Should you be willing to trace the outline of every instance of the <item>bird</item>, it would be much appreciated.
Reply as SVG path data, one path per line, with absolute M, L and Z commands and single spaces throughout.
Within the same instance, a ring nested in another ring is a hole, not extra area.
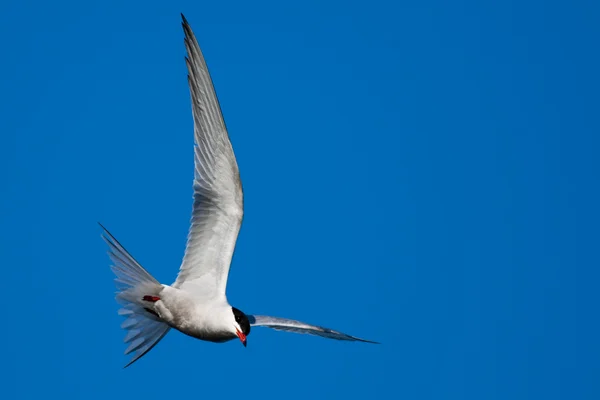
M 124 341 L 127 345 L 125 354 L 131 357 L 125 368 L 131 365 L 146 354 L 172 329 L 201 340 L 219 343 L 238 338 L 245 348 L 252 327 L 268 327 L 276 330 L 310 334 L 338 340 L 377 343 L 323 327 L 285 318 L 247 314 L 229 304 L 225 293 L 232 257 L 243 217 L 243 190 L 237 163 L 219 103 L 205 59 L 194 34 L 185 16 L 181 14 L 186 52 L 186 61 L 194 127 L 194 170 L 192 216 L 184 256 L 175 282 L 170 285 L 162 284 L 143 268 L 101 223 L 102 237 L 106 243 L 117 290 L 116 299 L 121 306 L 118 313 L 126 318 L 120 327 L 127 331 Z

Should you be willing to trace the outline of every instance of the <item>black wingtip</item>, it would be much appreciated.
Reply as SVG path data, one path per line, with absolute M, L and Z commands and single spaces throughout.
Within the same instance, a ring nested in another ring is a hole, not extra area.
M 350 336 L 351 339 L 349 340 L 361 342 L 363 343 L 376 344 L 382 344 L 379 342 L 373 341 L 360 338 L 352 336 Z
M 103 223 L 97 222 L 100 227 L 101 227 L 104 232 L 104 233 L 108 234 L 111 238 L 112 236 L 112 235 L 108 229 L 103 225 L 101 224 Z
M 189 24 L 186 18 L 183 13 L 179 14 L 181 15 L 182 25 L 184 28 L 184 29 L 190 26 L 189 25 Z
M 183 29 L 185 36 L 185 40 L 194 35 L 193 34 L 191 28 L 186 18 L 182 12 L 181 15 L 182 20 L 181 25 Z
M 108 232 L 108 231 L 99 221 L 97 222 L 99 226 L 103 229 L 104 232 Z
M 107 228 L 103 226 L 100 222 L 97 222 L 99 226 L 103 229 L 103 234 L 102 232 L 101 236 L 105 241 L 108 240 L 115 242 L 120 245 L 120 243 L 114 237 Z

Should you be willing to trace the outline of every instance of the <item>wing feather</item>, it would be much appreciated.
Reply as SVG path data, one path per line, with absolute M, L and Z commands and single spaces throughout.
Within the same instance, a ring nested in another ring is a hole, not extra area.
M 366 340 L 327 328 L 320 326 L 307 324 L 299 321 L 288 319 L 268 316 L 254 315 L 250 315 L 248 316 L 251 326 L 259 326 L 268 327 L 276 330 L 320 336 L 325 338 L 349 341 L 357 341 L 378 344 L 377 342 Z
M 195 142 L 194 153 L 195 171 L 193 189 L 193 208 L 190 228 L 185 253 L 178 277 L 173 286 L 188 290 L 194 293 L 208 295 L 224 295 L 231 261 L 243 216 L 243 192 L 237 164 L 208 68 L 197 41 L 186 19 L 182 16 L 182 24 L 185 35 L 184 41 L 187 52 L 186 63 L 188 71 L 188 81 L 192 103 Z

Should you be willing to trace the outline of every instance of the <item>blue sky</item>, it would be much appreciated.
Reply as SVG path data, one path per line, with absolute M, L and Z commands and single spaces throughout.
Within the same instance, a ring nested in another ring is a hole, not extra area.
M 191 1 L 73 2 L 10 1 L 0 4 L 0 179 L 0 259 L 3 265 L 2 398 L 31 398 L 54 395 L 63 399 L 174 398 L 324 398 L 479 399 L 597 399 L 600 395 L 598 302 L 599 150 L 598 5 L 593 2 L 512 1 L 400 2 L 374 0 L 369 2 L 213 2 Z M 236 341 L 218 345 L 197 341 L 174 331 L 142 359 L 127 370 L 109 262 L 97 222 L 102 222 L 153 275 L 166 284 L 174 281 L 184 248 L 191 208 L 192 126 L 179 12 L 187 16 L 206 55 L 226 119 L 244 183 L 246 212 L 227 288 L 230 302 L 244 311 L 296 318 L 382 342 L 380 346 L 340 342 L 255 328 L 245 349 Z

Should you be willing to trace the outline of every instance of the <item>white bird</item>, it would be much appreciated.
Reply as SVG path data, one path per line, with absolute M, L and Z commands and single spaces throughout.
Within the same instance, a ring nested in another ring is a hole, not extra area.
M 264 326 L 278 330 L 311 334 L 334 339 L 375 343 L 326 328 L 284 318 L 245 314 L 227 302 L 226 287 L 231 260 L 243 216 L 243 193 L 237 163 L 207 66 L 196 39 L 186 19 L 182 13 L 182 24 L 185 35 L 186 60 L 194 123 L 195 151 L 195 168 L 192 218 L 184 257 L 176 281 L 171 285 L 161 284 L 146 271 L 105 228 L 102 237 L 108 245 L 118 291 L 115 299 L 124 306 L 118 312 L 127 318 L 121 326 L 128 331 L 124 341 L 129 344 L 124 354 L 134 354 L 126 367 L 147 353 L 173 328 L 192 337 L 211 342 L 223 342 L 238 338 L 245 347 L 251 326 Z

